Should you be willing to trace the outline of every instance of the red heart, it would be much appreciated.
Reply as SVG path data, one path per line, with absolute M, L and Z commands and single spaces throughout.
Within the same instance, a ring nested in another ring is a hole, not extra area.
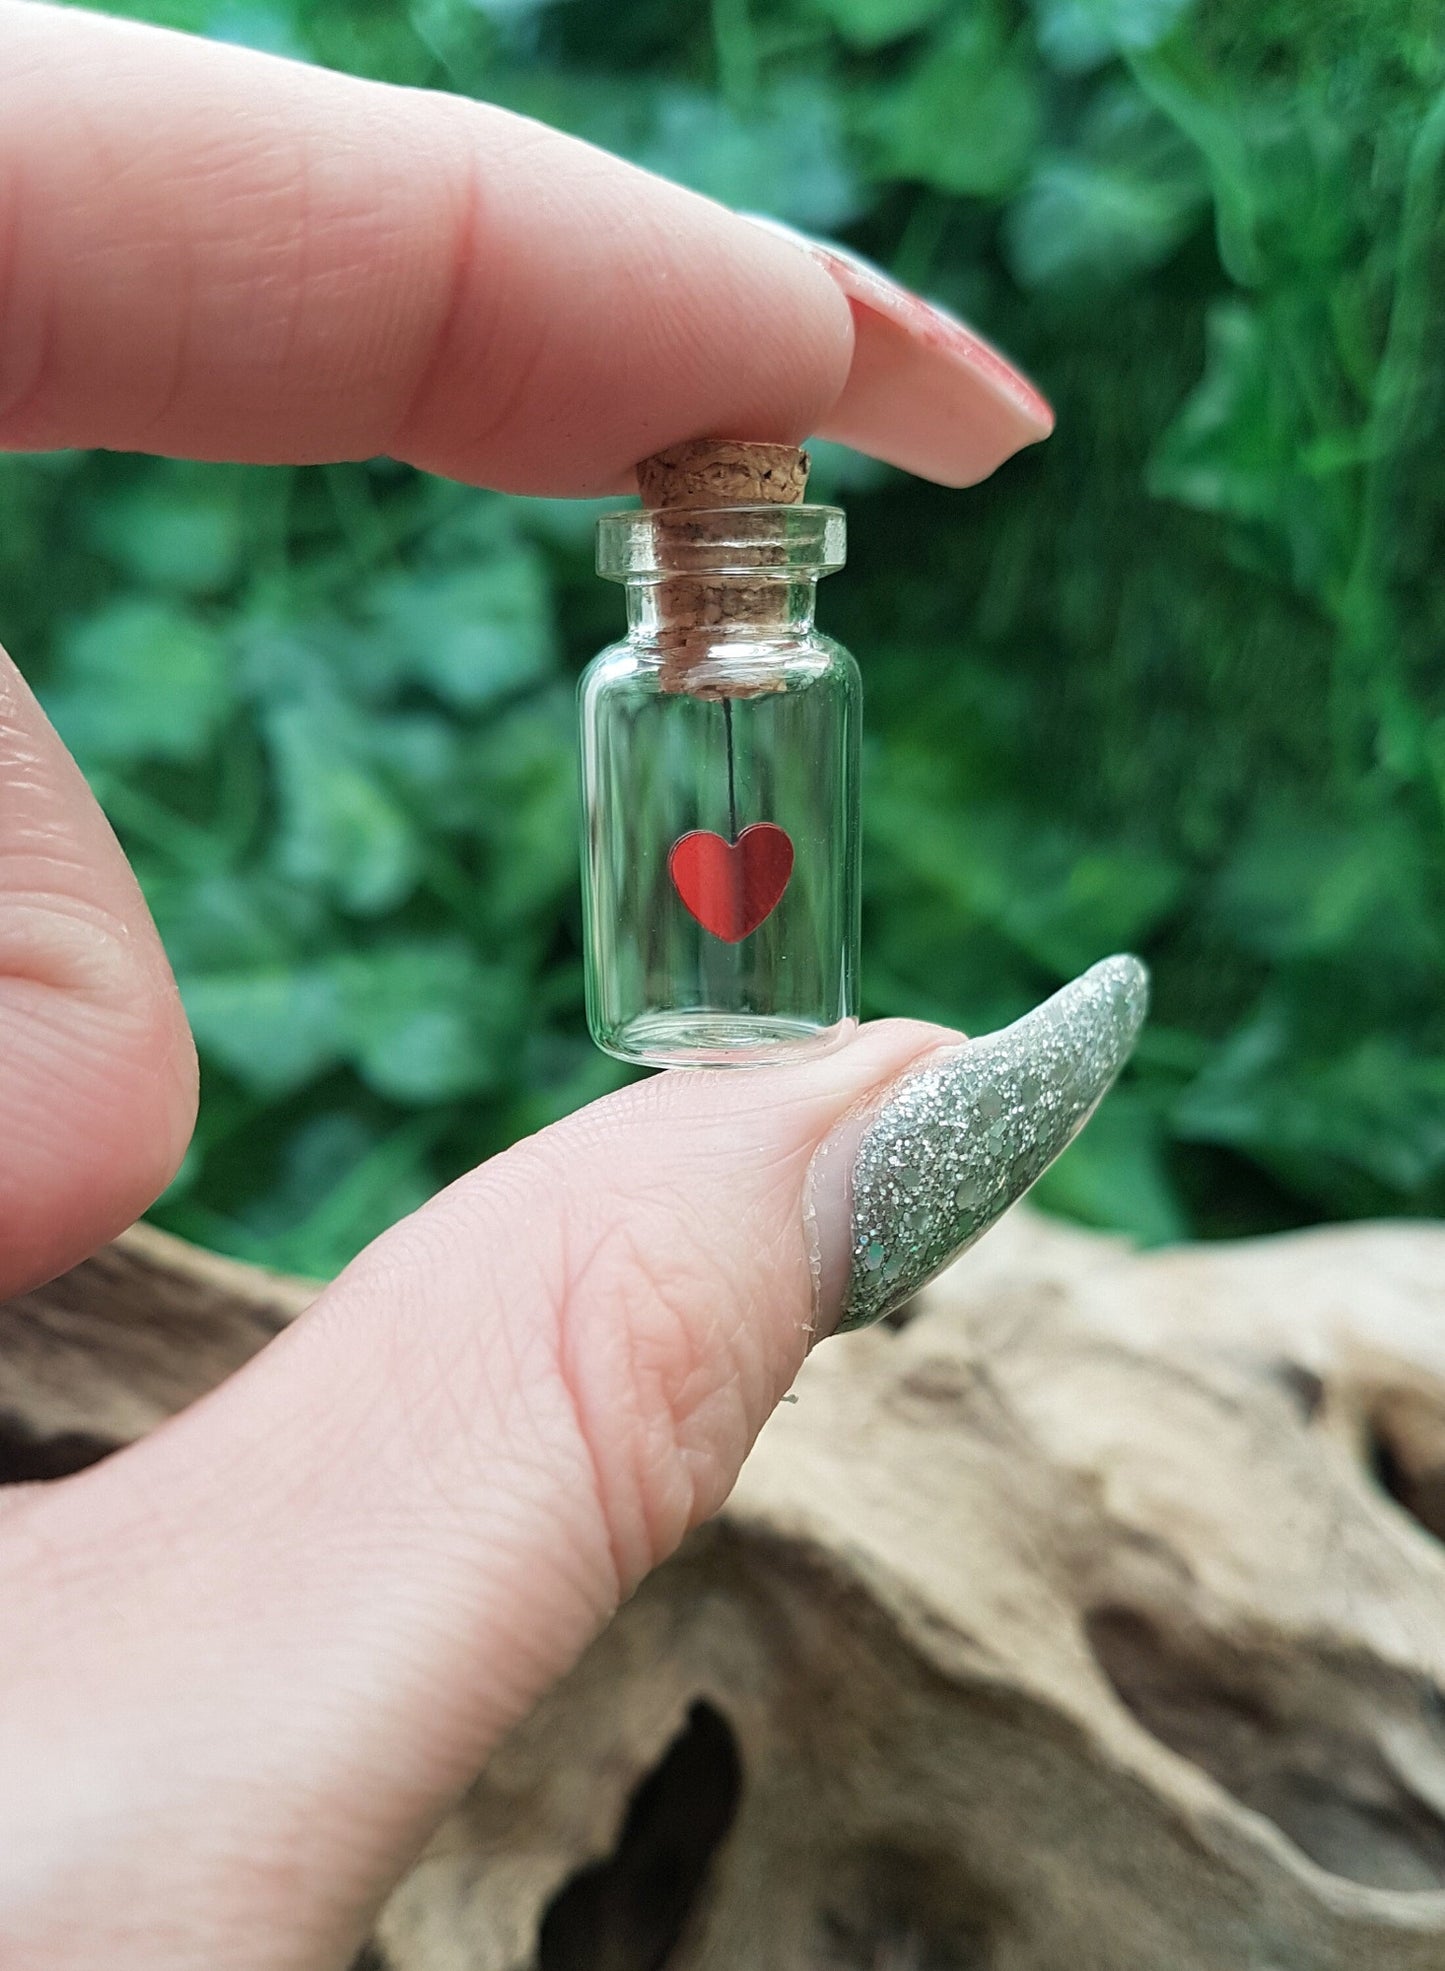
M 750 825 L 731 843 L 716 833 L 697 829 L 684 835 L 672 846 L 667 863 L 673 884 L 687 910 L 709 933 L 729 943 L 741 942 L 765 921 L 785 893 L 793 867 L 794 849 L 790 837 L 782 827 L 767 822 Z

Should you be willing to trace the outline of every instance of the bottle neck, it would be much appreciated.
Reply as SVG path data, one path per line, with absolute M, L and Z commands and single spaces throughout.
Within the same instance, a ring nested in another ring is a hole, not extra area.
M 805 634 L 813 628 L 816 602 L 817 574 L 794 572 L 785 578 L 757 571 L 725 573 L 715 572 L 626 582 L 627 621 L 633 638 L 665 641 L 772 642 Z

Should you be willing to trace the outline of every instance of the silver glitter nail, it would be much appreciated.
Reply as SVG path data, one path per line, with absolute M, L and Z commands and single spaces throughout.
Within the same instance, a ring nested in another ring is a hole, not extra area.
M 1147 1011 L 1148 974 L 1137 958 L 1119 955 L 1097 965 L 1012 1026 L 929 1057 L 892 1087 L 860 1131 L 851 1171 L 850 1258 L 838 1332 L 868 1324 L 888 1314 L 987 1230 L 1027 1190 L 1083 1127 L 1131 1052 Z

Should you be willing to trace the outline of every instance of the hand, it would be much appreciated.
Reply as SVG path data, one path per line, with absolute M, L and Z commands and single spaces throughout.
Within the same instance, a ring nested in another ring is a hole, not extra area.
M 0 1500 L 0 1963 L 38 1971 L 339 1966 L 448 1801 L 650 1567 L 723 1498 L 755 1433 L 798 1369 L 812 1330 L 882 1313 L 995 1216 L 1078 1126 L 1127 1051 L 1143 1003 L 1137 966 L 1114 960 L 989 1046 L 895 1021 L 807 1069 L 667 1077 L 630 1089 L 496 1158 L 376 1242 L 291 1330 L 211 1397 L 92 1472 Z M 110 21 L 0 0 L 0 445 L 129 447 L 206 458 L 308 461 L 386 452 L 478 484 L 579 495 L 626 486 L 634 458 L 700 432 L 796 440 L 815 427 L 906 439 L 918 402 L 890 410 L 849 383 L 866 311 L 810 252 L 570 140 L 476 104 L 358 82 Z M 61 1271 L 143 1211 L 174 1172 L 194 1120 L 194 1053 L 163 952 L 113 836 L 16 671 L 0 656 L 0 1296 Z M 979 406 L 966 474 L 1041 433 L 1039 410 L 962 348 L 953 359 Z M 923 1135 L 929 1168 L 904 1195 L 896 1150 Z

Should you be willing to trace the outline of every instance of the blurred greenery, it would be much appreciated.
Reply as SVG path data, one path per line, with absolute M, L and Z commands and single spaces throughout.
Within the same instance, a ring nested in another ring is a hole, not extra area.
M 1112 948 L 1138 948 L 1155 968 L 1157 1009 L 1132 1076 L 1040 1190 L 1053 1208 L 1155 1240 L 1445 1206 L 1445 447 L 1441 447 L 1445 21 L 1437 0 L 890 0 L 411 0 L 157 0 L 125 11 L 375 76 L 478 94 L 543 116 L 729 202 L 834 233 L 965 314 L 1024 361 L 1059 409 L 1058 435 L 974 493 L 943 493 L 824 446 L 815 485 L 850 507 L 852 564 L 824 593 L 823 620 L 861 655 L 868 687 L 866 1005 L 987 1028 Z M 321 1273 L 459 1169 L 609 1087 L 620 1072 L 590 1049 L 580 1017 L 572 698 L 574 672 L 614 632 L 619 598 L 590 574 L 590 509 L 474 493 L 383 461 L 289 472 L 61 454 L 0 461 L 0 621 L 132 853 L 178 971 L 206 1066 L 202 1127 L 160 1221 L 240 1255 Z

